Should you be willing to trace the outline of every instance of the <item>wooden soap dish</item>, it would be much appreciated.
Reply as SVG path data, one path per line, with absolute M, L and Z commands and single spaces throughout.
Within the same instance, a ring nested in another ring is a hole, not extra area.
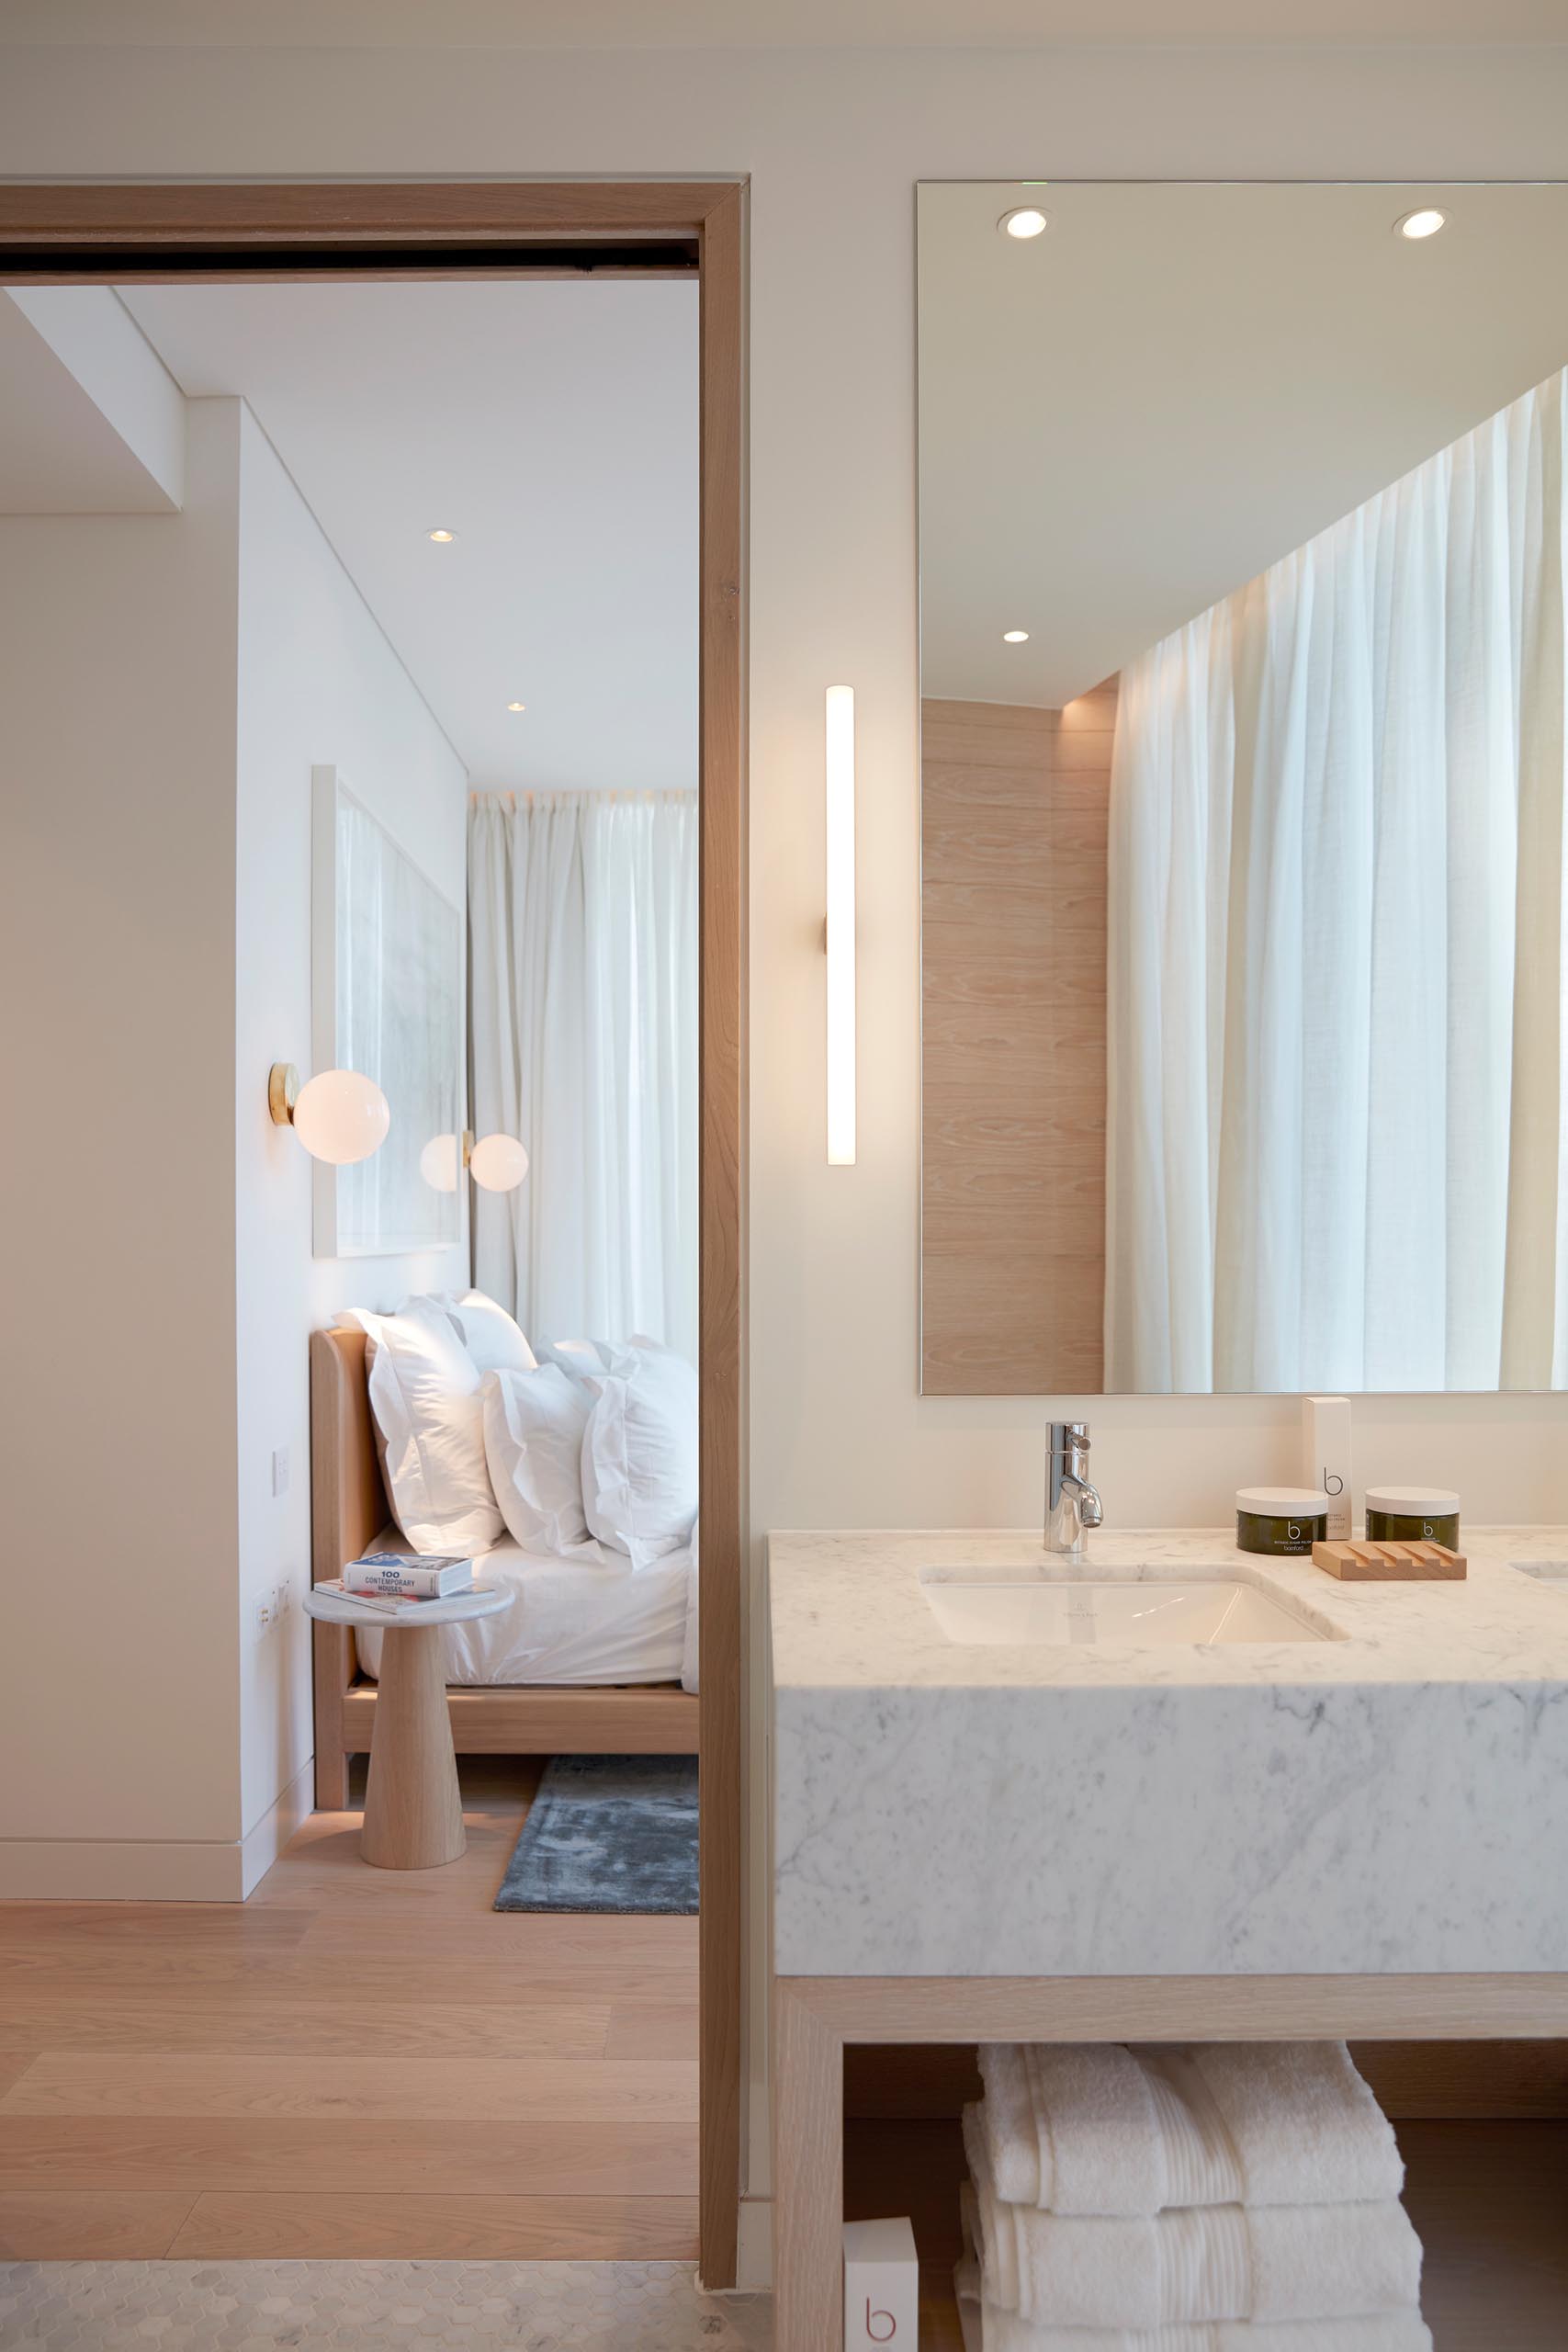
M 1466 1556 L 1434 1542 L 1363 1541 L 1315 1542 L 1312 1550 L 1314 1563 L 1327 1573 L 1344 1581 L 1463 1579 L 1467 1574 Z

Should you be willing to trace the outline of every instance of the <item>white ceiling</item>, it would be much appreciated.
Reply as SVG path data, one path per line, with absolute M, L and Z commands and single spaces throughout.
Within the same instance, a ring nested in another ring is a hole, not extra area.
M 1568 38 L 1566 0 L 1182 0 L 1174 15 L 1170 0 L 8 0 L 0 18 L 0 44 L 80 43 L 220 46 L 598 48 L 1045 48 L 1063 44 L 1178 46 L 1206 42 L 1245 45 L 1551 42 Z
M 1059 707 L 1568 362 L 1568 187 L 996 185 L 925 187 L 919 196 L 922 691 L 931 695 Z M 1393 220 L 1430 197 L 1450 216 L 1438 236 L 1415 244 L 1391 232 Z M 1037 199 L 1051 226 L 1027 243 L 998 233 L 1001 212 Z M 1026 646 L 1002 644 L 1010 628 L 1030 630 Z
M 243 395 L 479 788 L 691 788 L 696 780 L 697 464 L 696 291 L 684 280 L 592 279 L 124 286 L 120 296 L 186 395 Z M 458 534 L 453 545 L 433 546 L 424 534 L 437 525 Z

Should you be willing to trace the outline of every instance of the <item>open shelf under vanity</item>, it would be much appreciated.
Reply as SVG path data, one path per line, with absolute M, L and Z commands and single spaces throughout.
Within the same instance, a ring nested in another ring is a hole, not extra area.
M 1407 2169 L 1405 2203 L 1425 2247 L 1423 2305 L 1438 2352 L 1561 2352 L 1568 2343 L 1568 2042 L 1400 2043 L 1353 2044 L 1358 2063 L 1393 2120 Z M 959 2249 L 958 2192 L 965 2170 L 957 2117 L 963 2102 L 981 2092 L 972 2048 L 960 2045 L 852 2046 L 845 2051 L 844 2218 L 909 2213 L 921 2259 L 921 2352 L 960 2352 L 962 2338 L 952 2278 Z

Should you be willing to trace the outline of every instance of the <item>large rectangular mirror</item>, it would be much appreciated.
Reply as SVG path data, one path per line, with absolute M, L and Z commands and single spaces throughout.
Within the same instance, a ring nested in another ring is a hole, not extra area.
M 927 185 L 919 198 L 923 848 L 922 1378 L 926 1394 L 1523 1390 L 1568 1387 L 1568 949 L 1564 577 L 1568 534 L 1568 189 L 1558 186 L 1008 185 Z

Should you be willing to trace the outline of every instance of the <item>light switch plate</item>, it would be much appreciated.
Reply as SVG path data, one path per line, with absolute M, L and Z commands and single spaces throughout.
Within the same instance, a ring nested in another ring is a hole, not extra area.
M 274 1449 L 271 1457 L 271 1489 L 274 1497 L 279 1497 L 286 1493 L 289 1486 L 290 1471 L 289 1451 L 288 1447 Z

